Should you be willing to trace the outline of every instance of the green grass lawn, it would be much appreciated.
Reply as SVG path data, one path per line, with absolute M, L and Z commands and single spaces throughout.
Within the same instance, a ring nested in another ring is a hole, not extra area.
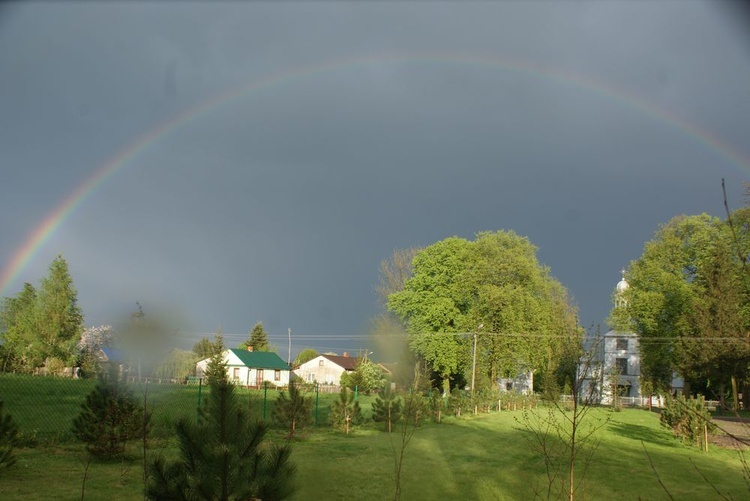
M 441 499 L 459 497 L 467 500 L 534 499 L 535 488 L 546 489 L 544 465 L 532 450 L 517 422 L 522 411 L 506 411 L 461 418 L 448 418 L 441 424 L 426 424 L 418 430 L 408 448 L 404 462 L 402 488 L 403 500 Z M 640 409 L 611 413 L 611 421 L 597 433 L 600 443 L 585 479 L 585 494 L 579 499 L 667 499 L 643 451 L 643 442 L 659 475 L 675 499 L 722 499 L 702 475 L 735 499 L 747 498 L 750 493 L 743 479 L 738 452 L 714 447 L 707 454 L 684 445 L 659 424 L 658 415 Z M 393 492 L 393 460 L 391 441 L 399 437 L 380 431 L 380 425 L 369 423 L 347 436 L 324 425 L 330 404 L 337 395 L 320 395 L 318 416 L 321 426 L 308 431 L 294 443 L 293 459 L 298 469 L 297 482 L 300 489 L 294 499 L 390 499 Z M 34 448 L 22 448 L 17 451 L 18 464 L 13 469 L 0 473 L 0 499 L 79 499 L 87 461 L 83 446 L 70 440 L 42 442 Z M 33 384 L 47 381 L 46 399 L 32 405 L 34 391 L 9 391 L 8 378 L 0 377 L 0 398 L 6 400 L 6 408 L 25 430 L 43 428 L 54 436 L 63 436 L 91 382 L 69 381 L 57 385 L 39 377 Z M 142 466 L 138 444 L 131 445 L 128 460 L 90 463 L 86 484 L 86 499 L 142 499 Z M 155 417 L 163 430 L 180 415 L 194 416 L 198 387 L 154 385 L 149 387 L 149 402 L 153 402 Z M 176 455 L 176 448 L 173 441 L 156 437 L 150 441 L 150 454 Z M 263 391 L 240 390 L 240 394 L 260 417 L 263 411 Z M 360 396 L 360 403 L 368 416 L 373 397 Z M 267 410 L 268 415 L 277 393 L 269 390 Z M 272 440 L 283 443 L 283 432 L 273 431 Z M 596 408 L 594 415 L 603 416 L 610 411 Z M 57 432 L 49 426 L 50 416 L 57 424 Z M 70 383 L 83 383 L 74 392 Z

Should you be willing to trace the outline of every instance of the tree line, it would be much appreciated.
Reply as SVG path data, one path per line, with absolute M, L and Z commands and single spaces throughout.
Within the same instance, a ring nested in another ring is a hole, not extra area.
M 224 351 L 226 347 L 219 327 L 212 339 L 205 336 L 194 344 L 191 351 L 174 348 L 178 328 L 169 317 L 155 313 L 146 314 L 140 304 L 136 301 L 136 310 L 114 327 L 110 325 L 85 327 L 83 311 L 78 304 L 77 292 L 66 260 L 59 254 L 49 266 L 47 276 L 41 279 L 38 287 L 26 282 L 17 295 L 3 298 L 0 304 L 0 364 L 1 372 L 10 372 L 60 374 L 64 368 L 78 375 L 89 376 L 100 374 L 103 370 L 100 361 L 102 348 L 117 348 L 124 360 L 120 360 L 140 377 L 153 377 L 179 380 L 194 374 L 196 362 Z M 252 346 L 257 351 L 273 350 L 262 322 L 257 322 L 250 331 L 247 338 L 238 345 L 239 350 Z
M 446 395 L 452 387 L 463 388 L 474 382 L 477 389 L 494 387 L 500 377 L 513 377 L 525 370 L 534 373 L 536 390 L 562 389 L 574 376 L 582 348 L 583 329 L 579 325 L 576 307 L 565 288 L 537 258 L 537 248 L 526 238 L 511 231 L 481 232 L 472 240 L 453 236 L 421 248 L 398 250 L 381 263 L 377 292 L 384 310 L 374 321 L 373 332 L 389 346 L 401 344 L 403 350 L 383 353 L 399 363 L 394 379 L 424 381 L 426 385 L 442 387 Z M 641 357 L 641 384 L 646 393 L 667 393 L 675 373 L 685 378 L 687 394 L 695 390 L 724 400 L 727 395 L 737 408 L 740 393 L 750 397 L 750 273 L 746 262 L 750 245 L 750 208 L 744 207 L 721 219 L 710 215 L 679 216 L 660 227 L 639 258 L 630 263 L 625 277 L 631 285 L 622 295 L 625 307 L 613 309 L 607 322 L 616 329 L 639 334 Z M 117 330 L 107 326 L 84 328 L 84 319 L 66 261 L 58 255 L 37 288 L 27 282 L 16 296 L 4 298 L 0 306 L 1 370 L 30 372 L 43 368 L 52 373 L 63 367 L 97 365 L 92 354 L 102 347 L 114 345 L 139 354 L 136 366 L 140 375 L 179 379 L 192 373 L 195 362 L 225 348 L 219 328 L 214 339 L 200 339 L 191 351 L 172 349 L 174 330 L 168 322 L 139 308 Z M 271 349 L 266 332 L 259 321 L 238 348 Z
M 750 275 L 746 264 L 750 243 L 750 208 L 744 207 L 731 213 L 724 219 L 708 215 L 677 216 L 659 228 L 652 240 L 646 243 L 641 257 L 631 262 L 625 275 L 630 287 L 622 293 L 623 307 L 612 309 L 609 322 L 619 330 L 636 332 L 639 336 L 641 356 L 641 383 L 646 393 L 669 393 L 673 375 L 684 377 L 686 394 L 697 392 L 713 396 L 724 404 L 729 395 L 734 409 L 738 409 L 740 391 L 745 399 L 745 409 L 749 403 L 750 349 Z

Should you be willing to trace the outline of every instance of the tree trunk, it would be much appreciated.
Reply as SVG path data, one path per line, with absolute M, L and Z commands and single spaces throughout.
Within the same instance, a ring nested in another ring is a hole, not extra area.
M 449 376 L 444 376 L 443 379 L 443 395 L 447 397 L 448 396 L 450 395 L 450 381 Z
M 739 412 L 739 398 L 738 385 L 737 380 L 735 375 L 732 375 L 731 378 L 732 391 L 733 405 L 733 411 L 735 414 Z
M 726 408 L 725 401 L 725 384 L 726 383 L 722 382 L 718 385 L 719 396 L 720 406 L 723 412 Z

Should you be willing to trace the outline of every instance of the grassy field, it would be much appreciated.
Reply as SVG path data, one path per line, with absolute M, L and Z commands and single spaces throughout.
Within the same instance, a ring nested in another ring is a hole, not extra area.
M 79 413 L 86 396 L 96 384 L 96 380 L 49 377 L 36 377 L 24 375 L 0 374 L 0 400 L 4 401 L 5 411 L 11 414 L 19 425 L 25 441 L 31 444 L 37 443 L 49 445 L 64 444 L 75 441 L 70 431 L 74 419 Z M 206 390 L 205 386 L 201 389 L 196 385 L 157 384 L 130 384 L 134 395 L 142 404 L 145 395 L 148 408 L 152 411 L 152 436 L 165 438 L 171 435 L 175 424 L 181 417 L 195 417 L 201 396 Z M 257 416 L 263 416 L 265 402 L 266 413 L 269 417 L 278 392 L 272 388 L 267 391 L 238 388 L 239 396 Z M 326 424 L 328 417 L 328 407 L 337 395 L 319 393 L 318 421 Z M 360 401 L 368 413 L 371 397 L 362 395 Z
M 441 424 L 427 424 L 418 430 L 406 453 L 403 477 L 403 499 L 439 499 L 459 497 L 469 500 L 534 499 L 535 488 L 544 488 L 544 467 L 532 451 L 517 421 L 522 411 L 506 411 L 458 419 L 449 417 Z M 611 420 L 597 435 L 601 442 L 586 477 L 585 497 L 591 499 L 669 499 L 662 490 L 643 450 L 644 443 L 659 475 L 675 499 L 722 499 L 702 475 L 735 499 L 747 498 L 750 493 L 743 479 L 738 453 L 732 450 L 713 448 L 706 454 L 685 446 L 659 425 L 657 414 L 641 410 L 625 410 L 611 415 Z M 298 468 L 298 492 L 294 499 L 390 499 L 393 492 L 393 459 L 390 440 L 398 437 L 381 432 L 371 422 L 347 436 L 323 426 L 311 430 L 294 444 L 293 459 Z M 3 473 L 0 482 L 0 499 L 80 499 L 87 458 L 81 445 L 64 441 L 18 450 L 18 466 Z M 114 462 L 91 462 L 86 483 L 86 499 L 142 499 L 142 466 L 138 460 L 139 450 L 134 444 L 129 460 Z M 187 413 L 194 413 L 195 387 L 182 387 L 183 393 L 164 390 L 163 404 L 185 404 Z M 150 454 L 175 455 L 174 443 L 163 439 L 153 439 Z M 321 395 L 319 419 L 323 422 L 327 414 L 327 406 L 335 395 Z M 258 412 L 263 413 L 259 392 L 243 393 Z M 48 403 L 42 412 L 59 414 L 56 404 Z M 362 407 L 369 413 L 371 397 L 361 397 Z M 7 400 L 6 387 L 0 379 L 0 394 Z M 271 434 L 275 441 L 284 441 L 281 431 Z M 69 405 L 66 399 L 58 399 L 60 405 Z M 609 411 L 596 409 L 596 414 L 603 415 Z

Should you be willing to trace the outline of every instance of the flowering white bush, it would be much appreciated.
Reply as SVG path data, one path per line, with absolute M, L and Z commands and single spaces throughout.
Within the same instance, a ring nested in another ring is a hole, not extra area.
M 101 325 L 97 327 L 93 326 L 85 329 L 81 335 L 77 345 L 78 350 L 82 352 L 87 351 L 91 353 L 95 353 L 101 348 L 111 346 L 115 336 L 115 333 L 111 325 Z

